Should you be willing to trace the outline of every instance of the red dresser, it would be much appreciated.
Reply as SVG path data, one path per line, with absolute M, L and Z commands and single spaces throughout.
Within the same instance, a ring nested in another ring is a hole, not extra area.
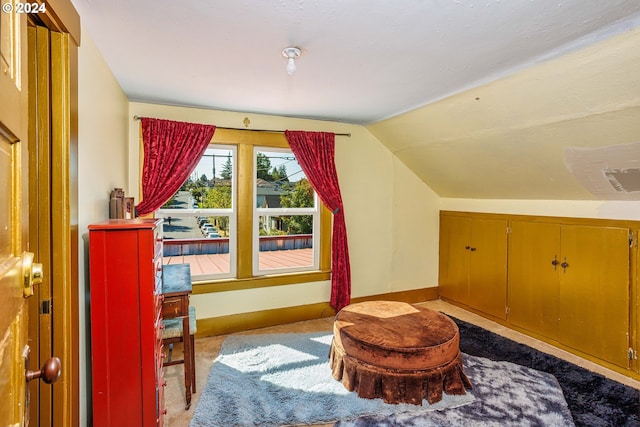
M 161 219 L 112 219 L 89 226 L 91 338 L 93 419 L 93 427 L 133 426 L 138 427 L 162 426 L 164 411 L 164 384 L 162 368 L 161 337 L 162 241 Z

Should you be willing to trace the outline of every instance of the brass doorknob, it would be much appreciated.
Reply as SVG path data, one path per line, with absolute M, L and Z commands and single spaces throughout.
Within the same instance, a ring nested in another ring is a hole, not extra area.
M 26 371 L 26 378 L 27 382 L 28 382 L 34 379 L 40 379 L 47 384 L 51 384 L 55 382 L 59 379 L 61 372 L 61 360 L 57 357 L 51 357 L 43 364 L 42 368 L 38 371 Z
M 42 283 L 43 277 L 43 264 L 41 263 L 33 263 L 32 268 L 32 279 L 33 285 L 37 285 Z
M 34 294 L 34 286 L 42 283 L 43 277 L 43 264 L 34 262 L 34 254 L 30 252 L 24 252 L 23 257 L 23 266 L 22 271 L 24 284 L 23 285 L 23 295 L 26 299 Z

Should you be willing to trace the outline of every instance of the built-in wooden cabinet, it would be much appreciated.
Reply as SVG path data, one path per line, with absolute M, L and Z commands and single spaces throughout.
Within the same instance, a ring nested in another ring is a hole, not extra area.
M 561 261 L 568 266 L 560 271 L 559 296 L 559 329 L 558 340 L 569 346 L 622 367 L 629 367 L 630 329 L 629 315 L 630 301 L 629 263 L 630 257 L 630 231 L 624 228 L 563 225 L 561 229 Z
M 499 218 L 474 218 L 469 216 L 450 215 L 441 217 L 440 262 L 440 296 L 471 306 L 489 315 L 503 319 L 506 318 L 507 243 L 507 221 Z
M 442 212 L 440 242 L 440 293 L 443 298 L 498 319 L 518 329 L 593 358 L 624 369 L 638 369 L 634 358 L 637 336 L 632 320 L 638 318 L 636 305 L 631 302 L 637 298 L 633 277 L 637 255 L 636 231 L 640 224 L 626 221 L 470 213 L 466 212 Z M 499 232 L 502 227 L 507 231 L 503 236 Z M 505 278 L 499 273 L 500 265 Z M 482 253 L 487 257 L 474 257 Z
M 114 220 L 89 225 L 89 244 L 92 381 L 93 426 L 120 426 L 159 427 L 163 426 L 164 404 L 164 385 L 162 366 L 161 307 L 162 275 L 162 247 L 161 220 L 151 219 Z
M 522 221 L 511 221 L 510 228 L 508 282 L 510 286 L 508 302 L 510 322 L 517 326 L 550 338 L 554 340 L 558 339 L 559 297 L 559 275 L 561 259 L 560 244 L 560 228 L 557 224 L 541 223 Z
M 626 228 L 519 221 L 511 221 L 509 240 L 508 319 L 515 325 L 558 341 L 566 345 L 622 367 L 628 367 L 630 282 L 630 247 L 629 242 L 630 230 Z

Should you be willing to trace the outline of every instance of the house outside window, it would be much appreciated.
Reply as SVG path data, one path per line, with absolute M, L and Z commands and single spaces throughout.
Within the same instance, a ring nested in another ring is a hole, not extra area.
M 319 246 L 320 213 L 316 194 L 291 151 L 283 149 L 271 149 L 264 147 L 254 147 L 254 168 L 256 176 L 254 190 L 255 197 L 254 214 L 253 248 L 258 248 L 253 257 L 253 275 L 258 275 L 318 269 L 319 252 L 313 249 Z

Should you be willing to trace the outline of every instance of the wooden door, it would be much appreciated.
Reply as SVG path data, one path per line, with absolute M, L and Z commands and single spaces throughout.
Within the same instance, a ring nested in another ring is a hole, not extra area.
M 37 260 L 43 264 L 44 272 L 43 282 L 35 289 L 32 303 L 29 308 L 29 330 L 32 364 L 38 366 L 44 363 L 53 353 L 52 333 L 51 284 L 51 215 L 39 213 L 49 211 L 51 191 L 51 133 L 50 106 L 51 84 L 50 59 L 51 53 L 48 28 L 31 24 L 28 28 L 29 100 L 29 117 L 36 119 L 29 122 L 29 151 L 34 154 L 29 156 L 30 213 L 29 218 L 29 245 Z M 53 388 L 41 382 L 34 381 L 29 384 L 30 400 L 30 412 L 29 417 L 31 424 L 46 427 L 52 425 L 53 403 Z
M 506 319 L 506 291 L 507 269 L 507 221 L 503 219 L 475 218 L 471 222 L 471 231 L 469 243 L 469 305 L 478 310 L 501 319 Z
M 51 30 L 38 21 L 28 27 L 29 57 L 29 115 L 32 119 L 29 124 L 30 173 L 29 178 L 30 216 L 30 246 L 44 269 L 44 281 L 38 288 L 30 306 L 29 334 L 32 346 L 32 365 L 41 366 L 53 356 L 60 356 L 63 374 L 55 387 L 39 382 L 30 382 L 31 402 L 30 418 L 33 424 L 43 427 L 57 425 L 78 425 L 78 377 L 77 318 L 78 314 L 77 275 L 75 258 L 77 253 L 77 235 L 72 234 L 73 220 L 71 214 L 73 196 L 69 187 L 74 184 L 71 178 L 73 169 L 71 146 L 71 76 L 70 37 L 65 33 Z
M 0 426 L 22 426 L 26 424 L 25 367 L 24 357 L 27 341 L 27 311 L 23 283 L 24 271 L 28 271 L 31 258 L 25 255 L 28 232 L 28 201 L 26 187 L 28 162 L 27 139 L 26 40 L 26 16 L 6 11 L 9 7 L 15 6 L 16 2 L 3 0 L 3 10 L 0 14 L 0 238 L 0 293 L 2 300 L 0 307 L 0 397 Z
M 515 325 L 550 338 L 556 340 L 558 331 L 558 301 L 560 260 L 560 225 L 551 223 L 541 223 L 522 221 L 511 221 L 510 228 L 508 257 L 509 261 L 508 276 L 508 320 Z
M 440 222 L 440 250 L 439 281 L 440 295 L 444 298 L 465 304 L 469 304 L 469 249 L 470 229 L 471 219 L 467 217 L 455 216 L 441 215 Z
M 628 350 L 630 346 L 629 336 L 630 321 L 629 306 L 629 230 L 625 228 L 564 225 L 561 233 L 562 255 L 561 262 L 566 263 L 560 272 L 559 309 L 559 341 L 571 347 L 624 368 L 629 367 Z

